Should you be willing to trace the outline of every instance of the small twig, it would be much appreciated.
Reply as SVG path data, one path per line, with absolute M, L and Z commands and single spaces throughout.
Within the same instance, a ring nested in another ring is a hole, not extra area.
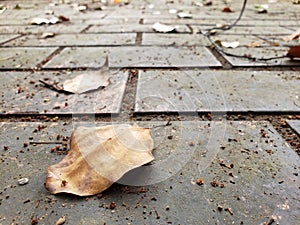
M 38 81 L 41 82 L 43 84 L 44 84 L 45 87 L 50 89 L 59 93 L 69 94 L 73 94 L 72 93 L 67 91 L 60 87 L 54 84 L 51 84 L 45 81 L 41 80 Z
M 209 41 L 213 46 L 219 53 L 223 53 L 225 55 L 234 57 L 239 58 L 244 58 L 255 61 L 266 61 L 278 59 L 285 58 L 288 56 L 286 55 L 278 56 L 274 57 L 264 58 L 254 57 L 247 55 L 243 55 L 233 54 L 225 51 L 219 46 L 211 39 L 211 31 L 214 30 L 219 30 L 226 31 L 232 29 L 241 19 L 245 10 L 247 2 L 247 0 L 244 0 L 242 8 L 238 17 L 234 22 L 224 27 L 214 27 L 209 29 L 202 33 Z
M 63 142 L 57 141 L 52 141 L 54 142 L 49 141 L 47 142 L 39 141 L 35 141 L 33 142 L 29 142 L 30 145 L 39 144 L 63 144 Z
M 166 124 L 165 124 L 154 126 L 151 128 L 149 129 L 154 129 L 160 127 L 164 127 L 172 125 L 170 118 Z
M 267 225 L 272 225 L 275 221 L 274 217 L 273 216 L 265 223 L 263 224 Z
M 157 210 L 155 209 L 154 209 L 156 216 L 157 219 L 161 218 L 160 217 Z

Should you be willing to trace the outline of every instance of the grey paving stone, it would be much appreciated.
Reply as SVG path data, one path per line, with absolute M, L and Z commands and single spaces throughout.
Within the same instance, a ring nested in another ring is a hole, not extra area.
M 259 122 L 207 122 L 184 121 L 172 122 L 171 126 L 155 129 L 152 132 L 156 148 L 154 152 L 155 158 L 154 162 L 129 173 L 122 179 L 104 192 L 102 198 L 93 197 L 83 198 L 67 195 L 50 195 L 44 187 L 45 174 L 47 167 L 60 161 L 64 157 L 56 151 L 50 152 L 53 147 L 59 149 L 60 144 L 46 144 L 44 143 L 57 141 L 57 135 L 70 136 L 74 124 L 50 123 L 1 123 L 1 175 L 0 179 L 1 201 L 1 223 L 6 224 L 16 223 L 21 224 L 30 224 L 32 217 L 37 218 L 40 224 L 55 224 L 61 216 L 65 216 L 68 224 L 158 224 L 216 224 L 220 223 L 225 224 L 263 224 L 274 218 L 276 223 L 285 224 L 297 224 L 299 217 L 299 179 L 298 174 L 300 165 L 298 157 L 294 151 L 286 146 L 280 136 L 269 123 Z M 29 177 L 29 183 L 22 186 L 18 185 L 17 180 L 21 177 Z M 104 208 L 112 202 L 116 202 L 116 206 L 114 210 Z M 196 179 L 202 179 L 205 183 L 200 186 L 195 183 Z M 149 123 L 140 124 L 146 127 L 159 123 Z M 219 184 L 215 188 L 210 184 L 214 180 Z M 263 138 L 261 135 L 262 130 L 267 134 Z M 192 141 L 196 141 L 194 146 L 188 145 Z M 140 185 L 135 188 L 133 181 Z M 30 144 L 24 148 L 24 143 Z M 34 144 L 40 142 L 45 144 Z
M 176 112 L 180 113 L 185 112 L 219 112 L 242 111 L 246 112 L 250 111 L 259 112 L 275 112 L 300 111 L 299 105 L 295 105 L 295 101 L 300 95 L 299 84 L 300 86 L 299 73 L 284 72 L 226 71 L 196 71 L 181 70 L 177 71 L 146 71 L 140 72 L 139 76 L 135 107 L 135 112 Z
M 233 49 L 225 49 L 225 51 L 229 53 L 244 56 L 242 55 L 247 55 L 252 57 L 268 59 L 266 58 L 269 58 L 285 56 L 287 53 L 289 49 L 288 47 L 273 47 L 249 48 L 245 47 L 240 47 Z M 231 65 L 239 67 L 245 67 L 250 66 L 248 67 L 263 66 L 298 66 L 300 65 L 298 60 L 291 60 L 288 58 L 283 58 L 270 60 L 266 61 L 262 60 L 262 61 L 258 60 L 254 61 L 246 58 L 234 57 L 223 54 L 224 57 L 228 60 Z
M 10 40 L 19 36 L 20 35 L 10 34 L 1 34 L 0 32 L 0 44 L 1 44 Z
M 136 35 L 135 33 L 121 33 L 119 34 L 57 34 L 52 38 L 48 38 L 44 39 L 37 35 L 30 35 L 24 36 L 8 43 L 5 45 L 14 46 L 81 46 L 112 45 L 131 45 L 135 43 Z
M 17 47 L 13 48 L 1 48 L 0 51 L 0 68 L 10 69 L 23 68 L 34 68 L 36 65 L 40 63 L 56 49 L 57 48 L 28 48 Z
M 95 19 L 91 18 L 80 20 L 78 20 L 78 23 L 85 23 L 91 25 L 109 25 L 128 24 L 139 24 L 140 20 L 140 18 L 128 18 L 124 17 L 120 18 L 106 18 L 106 17 L 102 19 Z
M 48 79 L 49 84 L 50 83 L 58 82 L 59 85 L 65 80 L 84 73 L 93 73 L 96 71 L 70 72 L 63 71 L 61 72 L 38 72 L 34 73 L 22 72 L 2 72 L 1 91 L 1 96 L 0 100 L 1 109 L 0 114 L 58 114 L 76 114 L 81 113 L 94 114 L 98 113 L 105 114 L 117 114 L 120 110 L 127 79 L 129 73 L 118 71 L 111 71 L 110 84 L 103 89 L 83 94 L 75 94 L 67 95 L 62 93 L 58 93 L 45 87 L 38 81 Z
M 279 27 L 259 26 L 255 26 L 255 25 L 251 27 L 250 26 L 244 27 L 240 26 L 236 26 L 231 29 L 221 33 L 223 34 L 234 35 L 238 34 L 247 35 L 245 34 L 252 35 L 268 35 L 272 36 L 279 35 L 287 35 L 291 33 L 291 30 L 283 27 Z M 192 26 L 193 30 L 200 30 L 201 28 L 204 29 L 200 26 L 194 25 Z
M 68 24 L 60 23 L 62 24 L 48 25 L 37 26 L 33 25 L 28 25 L 16 26 L 18 25 L 10 26 L 0 26 L 0 33 L 7 34 L 17 33 L 24 34 L 39 34 L 51 32 L 59 34 L 66 33 L 79 33 L 83 30 L 89 25 L 85 24 Z
M 108 52 L 106 48 L 98 47 L 81 47 L 79 48 L 74 47 L 70 48 L 65 48 L 60 54 L 56 56 L 48 62 L 42 67 L 47 68 L 67 68 L 88 67 L 100 67 L 104 64 L 106 56 L 108 55 Z M 110 67 L 111 65 L 111 59 L 110 61 Z
M 292 129 L 300 136 L 300 120 L 287 120 L 287 122 Z M 300 100 L 298 100 L 298 103 L 300 103 Z
M 85 33 L 121 33 L 140 32 L 153 32 L 152 25 L 134 24 L 107 24 L 109 25 L 103 24 L 105 25 L 94 25 L 88 29 Z
M 138 32 L 153 33 L 152 24 L 111 24 L 107 25 L 95 25 L 88 29 L 85 33 L 119 33 Z M 186 33 L 190 32 L 190 31 L 187 26 L 183 25 L 177 25 L 176 27 L 176 31 L 179 33 Z
M 119 68 L 122 67 L 210 67 L 220 67 L 221 65 L 213 55 L 209 51 L 209 50 L 203 47 L 150 47 L 146 46 L 142 47 L 128 46 L 129 47 L 93 48 L 67 48 L 60 54 L 55 57 L 44 66 L 46 68 L 85 67 L 98 67 L 103 64 L 107 53 L 109 56 L 110 66 Z
M 207 46 L 210 44 L 206 37 L 202 35 L 198 34 L 156 34 L 153 33 L 149 34 L 143 34 L 142 41 L 142 45 L 160 45 L 164 46 L 168 45 L 183 46 Z

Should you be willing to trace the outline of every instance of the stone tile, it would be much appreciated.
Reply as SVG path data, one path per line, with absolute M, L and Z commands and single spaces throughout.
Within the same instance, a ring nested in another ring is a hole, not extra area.
M 153 33 L 149 34 L 143 34 L 142 43 L 142 45 L 160 45 L 164 46 L 168 45 L 183 46 L 208 46 L 209 44 L 209 40 L 208 42 L 207 38 L 202 35 L 198 34 L 156 34 Z
M 121 33 L 136 32 L 153 33 L 152 24 L 110 24 L 108 25 L 104 24 L 106 25 L 95 25 L 88 29 L 85 33 Z M 186 33 L 190 32 L 187 26 L 183 25 L 177 25 L 176 27 L 176 31 L 179 33 Z
M 207 48 L 201 47 L 140 47 L 116 48 L 111 48 L 109 49 L 112 67 L 177 67 L 220 67 L 221 65 L 219 61 L 213 56 Z
M 79 33 L 83 30 L 89 25 L 85 24 L 67 24 L 61 23 L 63 24 L 47 25 L 37 26 L 33 25 L 29 25 L 25 26 L 25 25 L 20 26 L 16 25 L 12 26 L 5 25 L 7 26 L 0 26 L 0 33 L 5 33 L 12 34 L 10 33 L 29 34 L 40 34 L 48 32 L 52 32 L 57 34 L 68 33 Z
M 237 47 L 239 48 L 231 49 L 225 49 L 225 51 L 229 53 L 243 56 L 244 55 L 250 55 L 251 57 L 262 58 L 266 59 L 267 58 L 278 57 L 285 56 L 287 53 L 289 49 L 288 47 L 267 47 L 257 48 Z M 228 60 L 231 65 L 239 67 L 243 67 L 250 66 L 248 67 L 263 66 L 299 66 L 299 61 L 295 60 L 291 60 L 288 58 L 283 58 L 270 60 L 266 61 L 262 60 L 261 61 L 257 60 L 256 61 L 250 60 L 246 58 L 242 58 L 238 57 L 228 56 L 222 53 L 226 60 Z
M 28 35 L 17 39 L 13 41 L 8 43 L 7 45 L 12 46 L 86 46 L 109 45 L 131 45 L 135 43 L 136 35 L 135 33 L 124 33 L 120 34 L 59 34 L 53 37 L 54 38 L 41 39 L 39 35 Z
M 85 33 L 119 33 L 146 32 L 153 32 L 152 25 L 134 24 L 107 24 L 109 25 L 103 24 L 105 25 L 94 25 L 88 29 Z
M 125 67 L 211 67 L 220 67 L 221 65 L 209 51 L 209 50 L 203 47 L 138 47 L 132 46 L 132 47 L 90 48 L 67 48 L 59 55 L 55 57 L 48 63 L 44 66 L 45 68 L 88 67 L 98 67 L 103 64 L 107 54 L 109 55 L 110 67 L 118 67 L 116 68 Z
M 287 120 L 287 122 L 292 129 L 300 136 L 300 120 Z M 299 102 L 300 103 L 300 99 L 299 101 L 298 99 L 298 104 Z M 300 108 L 300 104 L 299 105 Z
M 180 70 L 178 71 L 146 71 L 140 72 L 139 76 L 135 107 L 135 112 L 141 113 L 146 112 L 227 112 L 233 111 L 238 112 L 277 112 L 300 111 L 300 107 L 294 104 L 300 94 L 299 86 L 300 84 L 300 77 L 299 73 L 284 72 L 250 71 L 198 71 Z
M 255 26 L 255 25 L 251 27 L 249 26 L 245 27 L 241 26 L 236 26 L 229 30 L 222 32 L 222 34 L 226 35 L 238 35 L 236 34 L 243 35 L 268 35 L 272 36 L 279 35 L 287 35 L 291 33 L 291 30 L 283 27 L 279 27 L 261 26 Z M 199 30 L 203 27 L 200 26 L 194 25 L 192 26 L 193 30 Z
M 33 144 L 37 142 L 55 142 L 58 134 L 69 138 L 74 124 L 50 123 L 1 123 L 1 175 L 0 179 L 1 203 L 1 223 L 6 224 L 16 223 L 21 224 L 30 224 L 32 216 L 39 219 L 39 224 L 55 224 L 58 219 L 64 215 L 68 224 L 131 224 L 164 224 L 168 223 L 177 224 L 199 224 L 199 220 L 206 224 L 217 224 L 221 221 L 225 224 L 260 224 L 267 223 L 273 216 L 278 224 L 297 224 L 299 209 L 299 179 L 297 175 L 300 166 L 298 157 L 294 151 L 286 146 L 281 137 L 269 123 L 261 122 L 208 122 L 183 121 L 173 122 L 171 126 L 152 130 L 152 134 L 156 148 L 154 152 L 155 158 L 154 162 L 129 173 L 122 179 L 104 192 L 102 198 L 93 197 L 81 198 L 64 194 L 60 195 L 50 195 L 44 187 L 46 168 L 64 157 L 51 149 L 61 144 Z M 29 177 L 29 183 L 23 186 L 18 186 L 17 181 L 21 177 Z M 113 211 L 104 208 L 112 202 L 116 203 L 117 207 Z M 196 179 L 202 179 L 205 183 L 200 186 L 194 183 Z M 218 182 L 217 188 L 210 185 L 213 180 Z M 154 123 L 143 123 L 142 126 L 151 127 Z M 266 136 L 261 137 L 261 130 L 266 131 Z M 195 141 L 196 145 L 190 146 L 189 141 Z M 47 126 L 42 129 L 38 129 L 39 125 Z M 23 147 L 25 143 L 29 143 L 28 147 Z M 218 210 L 218 204 L 223 210 Z M 223 189 L 219 186 L 224 183 Z M 133 186 L 138 183 L 138 187 Z
M 40 63 L 56 49 L 57 48 L 20 48 L 16 47 L 14 48 L 1 48 L 0 53 L 0 57 L 1 59 L 0 64 L 0 68 L 10 69 L 23 68 L 33 68 L 38 64 Z
M 120 71 L 111 71 L 110 85 L 103 89 L 83 94 L 74 94 L 68 95 L 61 93 L 60 94 L 43 86 L 39 81 L 40 80 L 48 79 L 49 83 L 57 82 L 61 84 L 65 80 L 80 74 L 87 73 L 93 73 L 96 71 L 70 72 L 63 71 L 59 72 L 37 72 L 33 73 L 19 72 L 2 72 L 1 93 L 1 109 L 0 114 L 57 114 L 76 114 L 80 113 L 97 114 L 114 114 L 119 113 L 125 89 L 128 73 Z
M 1 44 L 15 38 L 19 36 L 20 35 L 10 34 L 1 34 L 1 31 L 0 34 L 0 44 Z
M 74 47 L 70 48 L 66 48 L 58 55 L 57 55 L 43 66 L 45 68 L 67 68 L 88 67 L 100 67 L 104 64 L 106 56 L 108 53 L 107 49 L 100 47 Z M 110 62 L 110 67 L 111 65 L 111 60 Z

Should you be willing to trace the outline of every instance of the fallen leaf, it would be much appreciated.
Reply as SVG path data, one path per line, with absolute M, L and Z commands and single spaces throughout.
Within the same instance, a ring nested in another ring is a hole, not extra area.
M 291 34 L 291 35 L 284 38 L 283 38 L 285 42 L 286 40 L 286 42 L 294 40 L 300 37 L 300 29 L 297 30 L 297 31 Z
M 13 9 L 18 10 L 22 9 L 19 4 L 16 4 Z
M 85 5 L 79 5 L 77 8 L 78 11 L 83 12 L 87 10 L 87 6 Z
M 292 0 L 292 3 L 295 4 L 300 4 L 300 0 Z
M 41 39 L 45 39 L 55 37 L 56 33 L 52 32 L 45 32 L 47 33 L 43 33 L 39 38 Z
M 58 221 L 57 220 L 56 225 L 60 225 L 64 224 L 66 220 L 65 217 L 66 216 L 61 216 L 63 217 L 60 217 Z
M 162 33 L 168 33 L 176 31 L 175 27 L 159 23 L 160 22 L 156 22 L 152 27 L 154 31 Z
M 222 12 L 224 12 L 228 13 L 235 12 L 228 6 L 227 6 L 223 8 Z
M 1 13 L 2 15 L 3 11 L 4 13 L 7 8 L 6 6 L 2 5 L 0 5 L 0 15 Z
M 300 45 L 296 46 L 294 46 L 290 47 L 290 48 L 287 54 L 287 57 L 292 58 L 290 59 L 296 58 L 300 58 Z
M 41 18 L 37 17 L 38 18 L 33 18 L 30 23 L 32 25 L 36 25 L 51 24 L 55 24 L 67 21 L 69 21 L 69 19 L 63 16 L 58 16 L 60 17 L 53 17 L 49 19 L 45 18 Z
M 177 12 L 177 10 L 175 9 L 169 9 L 169 13 L 172 14 L 176 14 Z
M 267 13 L 268 11 L 269 6 L 266 4 L 257 4 L 254 6 L 257 13 Z
M 33 18 L 30 23 L 30 24 L 35 25 L 49 24 L 50 23 L 49 19 L 43 18 Z
M 135 125 L 120 124 L 97 127 L 79 127 L 73 131 L 70 142 L 70 151 L 59 163 L 48 167 L 45 185 L 46 189 L 52 194 L 63 193 L 68 193 L 82 196 L 86 196 L 98 194 L 110 187 L 115 182 L 121 178 L 125 173 L 133 169 L 141 166 L 154 160 L 152 153 L 153 145 L 153 141 L 148 128 L 142 128 Z
M 210 6 L 214 3 L 212 1 L 208 0 L 204 0 L 203 3 L 205 6 Z
M 180 12 L 177 14 L 178 18 L 185 18 L 186 19 L 194 17 L 191 15 L 193 14 L 188 13 Z
M 90 91 L 95 90 L 96 90 L 101 87 L 105 87 L 109 85 L 109 66 L 108 57 L 106 57 L 106 60 L 104 65 L 99 71 L 95 71 L 95 73 L 85 74 L 83 74 L 79 75 L 72 79 L 67 80 L 63 82 L 63 90 L 67 91 L 67 92 L 79 94 Z
M 221 41 L 221 46 L 225 47 L 226 48 L 237 48 L 239 46 L 239 42 L 237 41 L 231 42 L 227 42 Z
M 255 41 L 251 42 L 245 45 L 247 47 L 259 47 L 263 44 L 262 43 L 258 41 Z

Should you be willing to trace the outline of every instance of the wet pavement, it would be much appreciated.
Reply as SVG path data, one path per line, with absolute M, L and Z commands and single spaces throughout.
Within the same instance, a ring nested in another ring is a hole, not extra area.
M 210 38 L 217 43 L 239 41 L 239 47 L 222 49 L 238 57 L 217 51 L 203 34 L 208 29 L 235 21 L 242 7 L 242 2 L 229 2 L 231 13 L 222 12 L 226 3 L 212 0 L 212 5 L 203 5 L 204 1 L 137 1 L 96 1 L 46 0 L 40 1 L 0 1 L 0 8 L 0 119 L 1 164 L 0 191 L 0 225 L 25 224 L 55 224 L 63 216 L 66 224 L 239 224 L 292 225 L 300 224 L 299 162 L 300 144 L 300 60 L 292 60 L 285 56 L 290 46 L 299 45 L 298 39 L 287 42 L 282 39 L 299 29 L 300 5 L 287 0 L 266 1 L 254 0 L 248 2 L 242 20 L 229 31 L 218 31 Z M 47 167 L 60 161 L 69 150 L 68 143 L 73 130 L 78 126 L 94 126 L 109 125 L 116 123 L 128 123 L 150 128 L 154 143 L 154 161 L 131 171 L 99 196 L 79 197 L 67 194 L 51 195 L 44 187 Z M 52 88 L 59 87 L 66 80 L 82 74 L 97 73 L 108 57 L 109 63 L 109 85 L 83 94 L 71 94 Z M 177 31 L 170 33 L 158 33 L 151 28 L 157 22 L 172 26 Z M 49 19 L 60 18 L 60 23 L 35 25 L 31 21 L 36 17 Z M 268 13 L 256 13 L 255 4 L 269 4 Z M 28 178 L 29 182 L 24 185 L 17 184 L 20 178 Z M 188 13 L 190 18 L 178 18 L 178 12 Z M 278 58 L 270 60 L 252 60 L 248 58 Z M 50 88 L 43 85 L 40 80 L 51 84 Z

